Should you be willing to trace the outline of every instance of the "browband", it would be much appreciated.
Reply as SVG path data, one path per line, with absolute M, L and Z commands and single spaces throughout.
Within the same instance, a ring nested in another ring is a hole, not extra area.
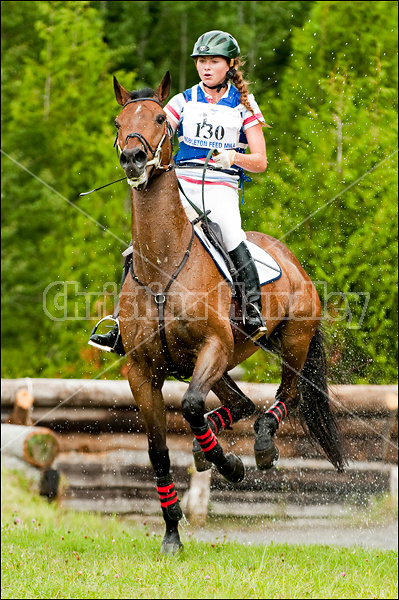
M 128 100 L 123 106 L 122 108 L 125 108 L 128 104 L 133 103 L 139 101 L 148 101 L 146 100 L 152 101 L 156 103 L 162 108 L 163 108 L 160 102 L 154 98 L 145 97 L 143 98 L 137 98 Z

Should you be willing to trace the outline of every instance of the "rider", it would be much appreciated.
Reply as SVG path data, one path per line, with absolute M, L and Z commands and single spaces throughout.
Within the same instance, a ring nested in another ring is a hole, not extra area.
M 239 182 L 243 169 L 252 172 L 264 172 L 267 165 L 266 150 L 262 127 L 266 124 L 253 95 L 249 93 L 241 70 L 240 47 L 232 35 L 215 29 L 204 34 L 196 41 L 192 54 L 201 82 L 189 89 L 173 97 L 164 108 L 168 121 L 179 140 L 179 148 L 175 157 L 176 173 L 180 186 L 181 201 L 188 212 L 192 203 L 202 212 L 202 182 L 204 165 L 210 149 L 215 148 L 214 155 L 209 159 L 205 177 L 205 210 L 210 210 L 209 218 L 220 226 L 224 245 L 238 273 L 238 280 L 244 287 L 244 297 L 246 304 L 244 311 L 244 329 L 254 341 L 267 332 L 261 313 L 261 294 L 259 277 L 254 262 L 243 237 L 239 207 Z M 115 326 L 106 335 L 97 335 L 93 329 L 89 344 L 124 355 L 117 321 Z M 249 145 L 250 153 L 244 153 Z

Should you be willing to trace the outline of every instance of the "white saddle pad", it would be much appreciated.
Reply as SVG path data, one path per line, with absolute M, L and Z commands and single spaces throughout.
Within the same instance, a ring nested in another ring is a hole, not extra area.
M 261 286 L 274 281 L 280 278 L 282 274 L 281 268 L 272 256 L 264 250 L 255 244 L 247 240 L 245 242 L 249 249 L 253 258 L 258 271 Z M 212 257 L 226 280 L 232 283 L 231 275 L 221 254 L 208 240 L 200 227 L 194 227 L 195 233 L 205 248 Z

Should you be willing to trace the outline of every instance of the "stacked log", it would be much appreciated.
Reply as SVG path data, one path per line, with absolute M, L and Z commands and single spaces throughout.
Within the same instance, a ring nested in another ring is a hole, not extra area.
M 208 511 L 215 515 L 254 515 L 285 516 L 341 514 L 346 502 L 365 502 L 368 497 L 389 491 L 397 469 L 397 391 L 395 386 L 338 386 L 332 390 L 331 404 L 347 448 L 350 466 L 343 474 L 338 474 L 309 440 L 299 425 L 288 419 L 278 431 L 277 440 L 281 455 L 278 468 L 262 473 L 256 469 L 253 454 L 253 424 L 257 416 L 274 402 L 277 385 L 239 382 L 239 388 L 255 402 L 256 412 L 252 417 L 235 425 L 233 431 L 223 432 L 219 439 L 226 452 L 233 452 L 242 457 L 246 466 L 246 479 L 238 486 L 229 486 L 216 470 L 197 474 L 193 468 L 191 432 L 181 413 L 181 401 L 188 384 L 168 380 L 163 387 L 167 417 L 169 446 L 174 479 L 186 514 L 197 522 L 204 521 Z M 112 513 L 159 514 L 159 503 L 147 451 L 147 441 L 142 420 L 133 398 L 127 381 L 65 380 L 31 379 L 29 383 L 35 399 L 30 416 L 34 424 L 55 430 L 60 452 L 53 466 L 66 477 L 69 484 L 62 501 L 66 506 L 80 510 L 93 510 Z M 2 422 L 8 419 L 18 390 L 26 387 L 26 380 L 2 380 Z M 207 399 L 207 411 L 221 404 L 211 392 Z
M 107 450 L 127 449 L 146 446 L 143 420 L 136 406 L 127 381 L 38 379 L 31 379 L 30 383 L 34 392 L 35 400 L 32 415 L 33 422 L 57 432 L 61 451 L 78 451 L 95 452 Z M 397 418 L 397 390 L 395 386 L 342 385 L 331 389 L 332 410 L 336 416 L 350 459 L 360 461 L 382 461 L 396 463 L 398 431 Z M 253 455 L 253 424 L 257 416 L 274 402 L 277 385 L 240 382 L 239 386 L 256 404 L 256 412 L 252 417 L 235 425 L 233 431 L 225 431 L 220 441 L 240 454 Z M 190 430 L 181 413 L 181 401 L 188 384 L 174 381 L 166 381 L 163 389 L 167 415 L 168 435 L 174 448 L 187 447 Z M 287 420 L 278 431 L 278 444 L 282 458 L 322 458 L 318 450 L 312 445 L 300 426 L 294 421 Z M 27 383 L 25 379 L 3 380 L 1 401 L 4 420 L 11 409 L 17 391 Z M 221 404 L 214 394 L 210 393 L 207 399 L 207 411 L 215 408 Z
M 18 466 L 27 476 L 35 481 L 40 480 L 39 493 L 50 501 L 55 499 L 58 495 L 59 475 L 58 471 L 51 468 L 59 452 L 59 443 L 56 435 L 52 430 L 45 427 L 32 426 L 32 414 L 34 399 L 30 389 L 20 388 L 15 392 L 15 399 L 11 413 L 6 422 L 1 424 L 1 451 L 7 458 L 4 462 L 10 464 L 16 461 Z

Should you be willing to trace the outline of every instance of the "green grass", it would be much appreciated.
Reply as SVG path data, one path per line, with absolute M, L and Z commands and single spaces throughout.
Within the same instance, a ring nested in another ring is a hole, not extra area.
M 2 469 L 2 598 L 9 598 L 234 598 L 397 598 L 397 552 L 370 549 L 278 544 L 247 546 L 215 539 L 212 543 L 195 541 L 183 533 L 184 551 L 175 557 L 162 557 L 159 553 L 161 538 L 144 525 L 139 526 L 114 517 L 69 512 L 54 504 L 49 504 L 32 491 L 31 486 L 19 472 Z

